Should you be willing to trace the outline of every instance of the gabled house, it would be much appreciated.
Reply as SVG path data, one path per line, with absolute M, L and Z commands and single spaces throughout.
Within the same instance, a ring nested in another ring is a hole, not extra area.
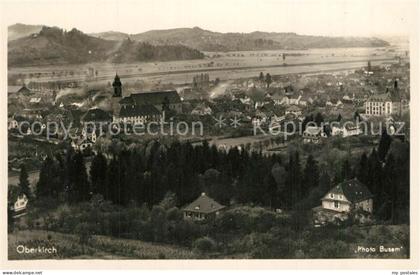
M 332 188 L 321 200 L 321 209 L 332 210 L 338 212 L 343 212 L 348 213 L 356 209 L 360 209 L 367 212 L 372 213 L 373 211 L 373 195 L 366 186 L 356 179 L 351 179 L 343 182 Z
M 326 135 L 324 132 L 322 127 L 314 126 L 307 126 L 302 136 L 303 138 L 303 142 L 306 143 L 314 143 L 316 144 L 320 142 L 321 137 L 326 137 Z
M 25 214 L 26 214 L 27 205 L 29 200 L 25 194 L 22 194 L 18 196 L 14 204 L 13 205 L 14 217 L 16 218 Z
M 211 115 L 213 111 L 212 110 L 212 109 L 204 104 L 199 104 L 191 111 L 191 115 L 196 115 L 200 116 Z
M 341 137 L 355 136 L 359 135 L 363 133 L 363 130 L 360 124 L 355 123 L 351 121 L 347 121 L 338 124 L 332 123 L 331 128 L 331 134 L 334 136 L 343 136 Z
M 293 105 L 289 107 L 285 110 L 285 115 L 292 114 L 296 116 L 297 117 L 301 115 L 302 115 L 302 109 L 297 106 Z
M 200 197 L 199 197 L 194 201 L 183 209 L 184 219 L 188 220 L 199 221 L 203 221 L 208 220 L 215 217 L 221 213 L 219 212 L 226 208 L 205 194 L 207 193 L 202 193 Z

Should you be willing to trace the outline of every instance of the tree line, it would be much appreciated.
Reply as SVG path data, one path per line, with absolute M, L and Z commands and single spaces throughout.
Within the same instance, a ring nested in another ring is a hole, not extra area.
M 177 196 L 178 206 L 182 206 L 191 202 L 203 192 L 225 205 L 236 204 L 248 204 L 285 209 L 309 209 L 318 205 L 320 199 L 334 185 L 344 180 L 356 177 L 369 188 L 374 195 L 374 208 L 379 217 L 396 221 L 406 219 L 409 202 L 409 150 L 403 143 L 397 151 L 399 155 L 388 152 L 392 141 L 391 137 L 384 133 L 381 138 L 378 148 L 373 149 L 370 154 L 363 153 L 359 161 L 352 166 L 349 160 L 345 160 L 333 176 L 321 170 L 317 160 L 310 154 L 304 161 L 298 151 L 290 153 L 285 161 L 278 155 L 266 156 L 260 153 L 233 148 L 227 151 L 219 150 L 205 142 L 201 145 L 194 146 L 189 143 L 175 142 L 167 146 L 153 140 L 146 146 L 120 150 L 109 155 L 99 152 L 94 157 L 88 174 L 82 153 L 70 150 L 66 153 L 47 157 L 43 163 L 35 195 L 40 198 L 45 197 L 60 198 L 72 203 L 87 201 L 95 194 L 100 194 L 107 200 L 119 205 L 126 206 L 133 202 L 139 205 L 146 204 L 151 206 L 160 202 L 169 190 Z

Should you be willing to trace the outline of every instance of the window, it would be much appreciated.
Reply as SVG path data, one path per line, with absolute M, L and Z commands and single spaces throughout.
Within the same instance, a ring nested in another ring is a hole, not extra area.
M 333 198 L 334 198 L 334 194 L 332 193 L 330 193 L 330 197 Z
M 338 201 L 334 201 L 334 206 L 335 208 L 339 208 L 339 202 Z

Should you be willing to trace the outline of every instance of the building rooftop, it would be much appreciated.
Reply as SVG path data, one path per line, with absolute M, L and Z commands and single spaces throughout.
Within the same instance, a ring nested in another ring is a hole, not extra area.
M 318 135 L 320 134 L 322 129 L 321 127 L 313 126 L 307 126 L 304 132 L 305 133 L 312 135 Z
M 200 213 L 204 213 L 206 214 L 215 212 L 225 208 L 225 207 L 206 195 L 205 193 L 202 193 L 200 197 L 199 197 L 194 201 L 190 204 L 184 208 L 184 211 L 196 212 Z
M 152 105 L 131 105 L 129 106 L 122 106 L 120 110 L 120 117 L 130 117 L 145 116 L 156 115 L 160 115 L 161 113 L 157 108 Z
M 131 94 L 131 95 L 120 100 L 120 104 L 126 104 L 131 105 L 129 104 L 142 105 L 157 105 L 162 104 L 166 101 L 172 104 L 177 103 L 181 103 L 181 100 L 178 94 L 175 90 L 172 90 L 168 91 L 155 91 L 136 93 Z
M 112 121 L 112 119 L 111 115 L 107 112 L 101 109 L 97 108 L 94 108 L 89 110 L 82 116 L 81 120 L 84 122 L 89 122 L 108 121 Z
M 344 195 L 347 199 L 348 200 L 353 203 L 362 201 L 373 197 L 372 193 L 371 193 L 367 187 L 358 180 L 356 179 L 350 179 L 352 180 L 347 180 L 339 184 L 330 190 L 329 193 L 340 194 Z

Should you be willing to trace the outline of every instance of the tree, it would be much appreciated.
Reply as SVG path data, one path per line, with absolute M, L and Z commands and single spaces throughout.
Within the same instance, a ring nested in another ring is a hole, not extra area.
M 355 112 L 353 117 L 355 121 L 361 121 L 361 118 L 359 113 L 357 112 L 359 111 L 355 111 Z
M 20 168 L 19 185 L 19 190 L 20 194 L 25 194 L 28 199 L 30 199 L 32 196 L 28 178 L 28 174 L 26 170 L 26 168 L 24 164 L 21 164 Z
M 214 240 L 208 237 L 201 237 L 203 238 L 196 239 L 193 243 L 193 248 L 196 252 L 201 253 L 207 253 L 211 252 L 216 248 L 216 244 Z
M 82 250 L 84 254 L 85 252 L 85 245 L 90 241 L 92 237 L 92 232 L 91 234 L 92 229 L 88 222 L 83 222 L 79 224 L 78 224 L 75 229 L 75 233 L 77 234 L 79 239 L 79 243 L 82 247 Z
M 330 189 L 331 187 L 331 180 L 328 174 L 329 173 L 323 172 L 322 173 L 320 177 L 319 184 L 319 190 L 322 195 L 326 194 Z
M 366 152 L 364 152 L 361 157 L 356 174 L 357 177 L 360 182 L 366 185 L 368 185 L 368 158 Z
M 351 166 L 349 160 L 346 158 L 343 162 L 341 168 L 341 179 L 342 181 L 351 179 L 353 178 L 353 174 Z
M 56 198 L 58 194 L 57 190 L 57 186 L 61 185 L 60 176 L 60 172 L 53 158 L 49 156 L 47 156 L 43 163 L 41 167 L 39 176 L 39 180 L 36 186 L 36 194 L 37 198 L 45 197 Z
M 91 167 L 90 170 L 90 176 L 92 188 L 92 193 L 95 194 L 101 194 L 105 197 L 109 196 L 108 195 L 108 192 L 106 183 L 107 169 L 107 161 L 104 155 L 100 152 L 96 154 L 92 161 Z
M 259 80 L 261 83 L 264 82 L 264 76 L 263 72 L 260 72 L 259 79 Z
M 324 118 L 322 114 L 318 112 L 315 117 L 315 121 L 316 125 L 320 127 L 324 121 Z
M 311 115 L 307 116 L 306 115 L 302 123 L 302 129 L 303 127 L 302 131 L 304 131 L 306 128 L 307 124 L 314 121 L 314 118 L 312 113 Z
M 69 191 L 70 201 L 73 202 L 87 201 L 91 196 L 91 192 L 87 174 L 83 156 L 82 152 L 77 152 L 71 159 L 69 166 L 69 179 L 70 189 Z
M 299 152 L 297 150 L 294 154 L 290 154 L 289 159 L 287 179 L 287 184 L 286 193 L 291 195 L 287 199 L 289 208 L 294 205 L 303 197 L 303 192 L 301 174 L 301 169 Z
M 392 142 L 392 140 L 391 136 L 389 136 L 386 129 L 385 128 L 382 132 L 382 133 L 378 148 L 378 154 L 379 160 L 383 161 L 381 162 L 385 161 L 385 159 L 389 149 Z
M 159 205 L 164 209 L 167 210 L 176 207 L 177 201 L 176 194 L 170 191 L 168 191 L 165 195 L 165 196 L 162 201 L 161 201 Z
M 268 72 L 265 77 L 265 81 L 267 85 L 267 88 L 269 88 L 272 82 L 272 78 L 270 74 Z
M 308 194 L 310 190 L 318 186 L 319 182 L 319 173 L 317 163 L 313 156 L 309 155 L 307 159 L 306 165 L 304 169 L 303 182 L 303 192 L 306 196 Z

